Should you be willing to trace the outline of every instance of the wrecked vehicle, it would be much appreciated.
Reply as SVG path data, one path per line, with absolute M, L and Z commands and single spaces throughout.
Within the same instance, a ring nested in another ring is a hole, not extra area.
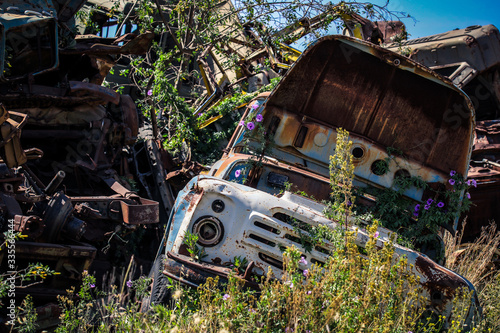
M 500 202 L 500 119 L 492 120 L 478 121 L 475 130 L 476 134 L 471 159 L 469 174 L 471 178 L 475 179 L 477 183 L 477 187 L 471 189 L 470 194 L 474 204 L 469 211 L 463 234 L 463 241 L 472 241 L 480 234 L 483 227 L 487 226 L 494 221 L 497 225 L 500 220 L 500 211 L 498 208 L 498 202 Z
M 317 200 L 328 200 L 330 195 L 329 160 L 336 148 L 336 129 L 340 127 L 349 130 L 355 168 L 353 182 L 356 187 L 391 188 L 398 177 L 418 176 L 429 185 L 428 190 L 447 187 L 450 169 L 466 175 L 472 146 L 474 123 L 474 111 L 468 97 L 450 82 L 425 67 L 395 53 L 369 43 L 342 36 L 329 36 L 320 39 L 307 49 L 273 92 L 260 98 L 248 108 L 221 159 L 213 165 L 209 175 L 195 177 L 179 194 L 173 208 L 166 233 L 152 272 L 154 278 L 151 302 L 162 302 L 167 295 L 165 284 L 166 277 L 192 287 L 200 286 L 209 277 L 227 278 L 231 270 L 228 266 L 235 257 L 246 258 L 249 263 L 244 274 L 238 275 L 249 286 L 256 286 L 251 276 L 264 274 L 270 266 L 277 278 L 283 273 L 282 248 L 295 245 L 311 263 L 325 263 L 332 243 L 314 247 L 308 253 L 299 239 L 301 233 L 308 233 L 306 226 L 325 225 L 334 228 L 342 223 L 324 217 L 325 206 Z M 453 296 L 461 286 L 474 292 L 474 287 L 464 278 L 432 261 L 423 254 L 396 244 L 396 254 L 407 257 L 415 274 L 419 276 L 427 308 L 450 319 Z M 198 234 L 198 245 L 203 247 L 207 256 L 198 262 L 191 260 L 184 239 L 188 233 Z M 425 201 L 431 193 L 411 186 L 403 194 L 416 204 Z M 360 205 L 372 206 L 378 198 L 368 194 L 358 199 Z M 379 247 L 388 241 L 392 231 L 380 227 Z M 365 231 L 358 230 L 356 243 L 363 248 L 369 238 Z M 469 324 L 478 304 L 475 296 L 468 314 Z M 400 154 L 391 156 L 386 147 L 399 148 Z M 306 196 L 298 195 L 287 190 L 287 183 Z M 454 230 L 457 222 L 453 220 L 442 226 Z M 298 221 L 298 231 L 291 221 Z M 376 167 L 382 163 L 387 163 L 385 168 Z M 455 149 L 448 149 L 451 141 Z
M 469 176 L 477 181 L 477 187 L 471 188 L 470 193 L 473 204 L 468 214 L 464 214 L 460 220 L 466 219 L 462 241 L 472 241 L 481 234 L 481 229 L 491 223 L 500 221 L 500 211 L 497 207 L 500 197 L 498 174 L 499 170 L 500 154 L 498 148 L 498 120 L 500 116 L 500 31 L 492 24 L 483 26 L 477 25 L 433 35 L 386 45 L 390 50 L 407 53 L 410 59 L 414 60 L 428 67 L 451 80 L 469 96 L 475 108 L 477 125 L 475 140 L 472 153 Z

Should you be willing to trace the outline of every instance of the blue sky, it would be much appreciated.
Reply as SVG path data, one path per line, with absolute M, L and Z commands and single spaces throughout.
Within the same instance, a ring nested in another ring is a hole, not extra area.
M 392 10 L 406 12 L 414 17 L 418 21 L 415 23 L 410 19 L 403 20 L 410 35 L 410 39 L 421 37 L 444 32 L 458 28 L 462 29 L 472 25 L 482 25 L 493 24 L 500 29 L 500 0 L 478 0 L 474 1 L 456 0 L 390 0 L 388 8 Z M 371 1 L 376 4 L 385 4 L 384 0 Z

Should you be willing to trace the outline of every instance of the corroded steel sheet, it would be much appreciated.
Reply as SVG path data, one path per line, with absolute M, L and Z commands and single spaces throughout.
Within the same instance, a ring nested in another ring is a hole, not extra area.
M 279 84 L 267 102 L 265 107 L 272 112 L 276 109 L 295 114 L 305 122 L 317 122 L 336 128 L 341 127 L 352 133 L 368 138 L 385 147 L 393 147 L 401 150 L 403 154 L 423 165 L 447 174 L 451 169 L 466 175 L 472 143 L 472 136 L 474 125 L 474 111 L 469 98 L 449 81 L 425 67 L 407 58 L 372 44 L 343 36 L 329 36 L 320 39 L 302 55 L 300 59 Z M 323 162 L 328 163 L 329 153 L 324 155 Z
M 468 213 L 463 215 L 467 217 L 463 238 L 464 241 L 471 241 L 481 233 L 481 228 L 487 226 L 492 222 L 499 223 L 500 219 L 500 209 L 497 208 L 500 201 L 500 120 L 479 121 L 475 130 L 476 134 L 474 143 L 474 147 L 471 158 L 471 167 L 469 171 L 469 179 L 475 179 L 477 183 L 477 187 L 471 187 L 469 192 L 471 197 L 472 205 Z

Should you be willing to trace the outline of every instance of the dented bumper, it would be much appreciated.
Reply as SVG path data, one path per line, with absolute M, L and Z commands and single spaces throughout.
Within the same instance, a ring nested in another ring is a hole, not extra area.
M 249 264 L 244 274 L 240 274 L 233 269 L 225 266 L 200 262 L 195 262 L 188 256 L 174 253 L 169 251 L 165 260 L 163 273 L 174 280 L 188 286 L 196 288 L 206 282 L 208 278 L 218 278 L 221 283 L 227 282 L 230 275 L 243 282 L 245 287 L 256 289 L 258 289 L 258 284 L 251 280 L 250 275 L 254 266 L 253 262 Z

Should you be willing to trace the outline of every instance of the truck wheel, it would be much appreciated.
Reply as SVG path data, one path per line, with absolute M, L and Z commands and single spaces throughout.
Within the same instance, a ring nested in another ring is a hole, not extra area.
M 153 267 L 153 285 L 151 295 L 151 304 L 165 304 L 169 301 L 171 292 L 170 291 L 170 287 L 168 279 L 163 273 L 163 266 L 165 255 L 160 255 L 155 261 Z
M 146 311 L 150 309 L 152 305 L 156 305 L 160 304 L 164 305 L 168 303 L 171 294 L 170 285 L 167 277 L 162 273 L 163 269 L 163 263 L 166 255 L 160 255 L 155 261 L 151 270 L 150 276 L 153 280 L 152 290 L 150 297 L 144 298 L 142 306 L 141 311 Z

